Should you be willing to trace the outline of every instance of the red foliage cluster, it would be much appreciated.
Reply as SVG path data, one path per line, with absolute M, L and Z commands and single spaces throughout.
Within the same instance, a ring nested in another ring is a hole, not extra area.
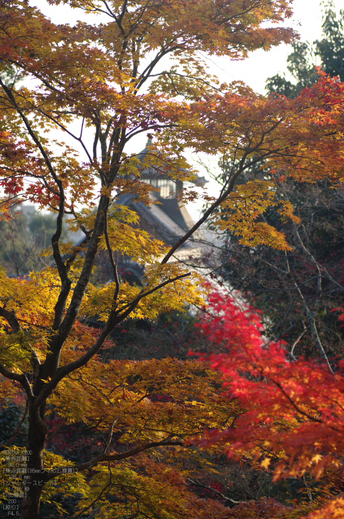
M 210 310 L 199 325 L 202 333 L 206 335 L 213 344 L 221 349 L 221 353 L 214 353 L 201 357 L 211 362 L 213 368 L 220 372 L 225 381 L 228 399 L 237 399 L 243 411 L 225 432 L 209 431 L 201 442 L 205 446 L 220 442 L 230 455 L 237 457 L 249 452 L 253 453 L 257 459 L 261 458 L 263 467 L 273 467 L 275 478 L 291 476 L 296 477 L 308 472 L 319 478 L 327 468 L 339 470 L 344 446 L 344 362 L 338 361 L 336 373 L 331 373 L 328 367 L 314 359 L 301 358 L 296 361 L 291 361 L 284 343 L 266 342 L 263 333 L 264 329 L 258 314 L 252 307 L 239 308 L 232 298 L 214 292 L 210 299 Z

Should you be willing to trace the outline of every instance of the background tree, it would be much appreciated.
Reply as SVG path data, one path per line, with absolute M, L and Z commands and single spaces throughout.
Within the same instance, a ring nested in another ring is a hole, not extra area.
M 297 42 L 293 43 L 293 51 L 287 58 L 287 66 L 288 72 L 292 75 L 294 82 L 289 81 L 284 74 L 279 74 L 268 79 L 266 83 L 267 91 L 285 95 L 288 97 L 295 97 L 305 88 L 313 84 L 317 81 L 317 66 L 331 76 L 337 76 L 344 82 L 344 12 L 342 9 L 337 15 L 333 5 L 330 1 L 324 8 L 323 25 L 322 23 L 323 35 L 321 40 L 316 40 L 312 43 L 306 42 Z
M 0 255 L 0 264 L 5 269 L 7 274 L 11 276 L 21 276 L 26 275 L 31 271 L 43 268 L 49 263 L 49 259 L 41 257 L 41 253 L 49 247 L 51 235 L 53 234 L 55 223 L 55 218 L 51 215 L 34 212 L 26 213 L 23 207 L 18 211 L 12 210 L 9 219 L 4 219 L 0 220 L 0 242 L 1 246 Z M 61 238 L 64 242 L 68 242 L 68 234 L 66 229 L 63 229 Z
M 290 251 L 280 251 L 271 249 L 264 245 L 258 245 L 253 250 L 241 245 L 238 238 L 231 236 L 223 253 L 223 266 L 222 275 L 234 288 L 243 292 L 250 301 L 265 314 L 267 333 L 276 340 L 285 340 L 290 344 L 292 355 L 319 355 L 325 358 L 342 354 L 342 332 L 337 319 L 339 313 L 334 310 L 340 306 L 344 290 L 342 273 L 343 241 L 343 198 L 341 189 L 335 189 L 329 182 L 319 182 L 312 185 L 286 181 L 279 185 L 277 192 L 281 198 L 290 200 L 300 221 L 299 223 L 288 223 L 273 208 L 264 213 L 263 219 L 285 233 L 289 244 L 294 248 Z

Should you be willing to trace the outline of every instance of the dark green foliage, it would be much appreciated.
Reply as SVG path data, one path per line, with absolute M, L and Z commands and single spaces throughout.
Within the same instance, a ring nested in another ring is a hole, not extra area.
M 29 240 L 27 225 L 27 219 L 24 213 L 20 211 L 21 212 L 13 213 L 13 217 L 10 221 L 2 220 L 0 222 L 0 265 L 5 268 L 8 275 L 17 276 L 30 272 L 28 271 L 33 268 L 32 259 L 32 252 Z
M 48 214 L 42 214 L 37 212 L 13 211 L 10 221 L 0 220 L 0 265 L 5 268 L 8 275 L 15 276 L 21 276 L 27 274 L 33 270 L 39 270 L 45 265 L 47 258 L 42 258 L 40 255 L 43 251 L 51 246 L 51 238 L 55 231 L 56 223 L 53 216 Z M 67 232 L 63 231 L 63 239 L 67 242 Z
M 266 88 L 269 93 L 275 92 L 282 95 L 292 98 L 297 97 L 301 90 L 312 85 L 316 82 L 318 77 L 317 70 L 318 65 L 323 71 L 332 76 L 337 76 L 344 82 L 344 9 L 337 15 L 330 2 L 325 8 L 322 28 L 323 30 L 323 38 L 315 41 L 311 44 L 307 42 L 297 42 L 293 44 L 293 52 L 289 55 L 287 60 L 288 64 L 287 69 L 295 81 L 294 82 L 287 80 L 284 74 L 279 74 L 268 79 L 266 83 Z
M 320 57 L 323 69 L 328 74 L 332 76 L 338 76 L 342 82 L 344 79 L 344 10 L 341 10 L 339 16 L 337 16 L 330 4 L 325 13 L 323 28 L 324 38 L 315 42 L 316 50 L 316 54 Z

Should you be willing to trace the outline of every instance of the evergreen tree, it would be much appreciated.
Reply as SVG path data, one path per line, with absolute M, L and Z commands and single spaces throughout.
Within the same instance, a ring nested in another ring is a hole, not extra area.
M 278 74 L 268 79 L 266 83 L 266 88 L 269 93 L 275 92 L 291 98 L 297 97 L 301 90 L 314 84 L 318 80 L 317 67 L 318 65 L 323 71 L 332 76 L 337 76 L 344 82 L 344 9 L 336 14 L 332 1 L 325 6 L 322 28 L 323 34 L 321 40 L 316 40 L 311 44 L 308 42 L 296 42 L 292 45 L 293 49 L 287 60 L 288 64 L 287 69 L 295 81 L 289 81 L 284 74 Z

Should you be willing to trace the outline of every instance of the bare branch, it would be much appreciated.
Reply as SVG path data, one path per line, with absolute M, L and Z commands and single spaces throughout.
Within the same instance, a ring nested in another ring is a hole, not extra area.
M 31 386 L 27 377 L 25 374 L 21 374 L 15 373 L 11 371 L 2 364 L 0 364 L 0 373 L 6 378 L 10 380 L 15 381 L 21 384 L 21 385 L 24 389 L 29 399 L 35 398 L 34 397 L 34 396 Z
M 21 329 L 19 321 L 14 311 L 10 311 L 3 307 L 0 307 L 0 316 L 6 319 L 10 325 L 14 333 L 18 332 Z
M 87 462 L 78 465 L 77 464 L 75 468 L 80 472 L 90 469 L 94 467 L 99 463 L 106 461 L 110 462 L 115 461 L 119 461 L 133 456 L 139 453 L 153 448 L 165 446 L 184 446 L 183 442 L 170 436 L 169 436 L 162 441 L 149 442 L 139 445 L 121 453 L 110 454 L 102 453 Z M 44 477 L 44 481 L 46 482 L 56 477 L 58 475 L 55 473 L 49 473 L 48 471 Z

